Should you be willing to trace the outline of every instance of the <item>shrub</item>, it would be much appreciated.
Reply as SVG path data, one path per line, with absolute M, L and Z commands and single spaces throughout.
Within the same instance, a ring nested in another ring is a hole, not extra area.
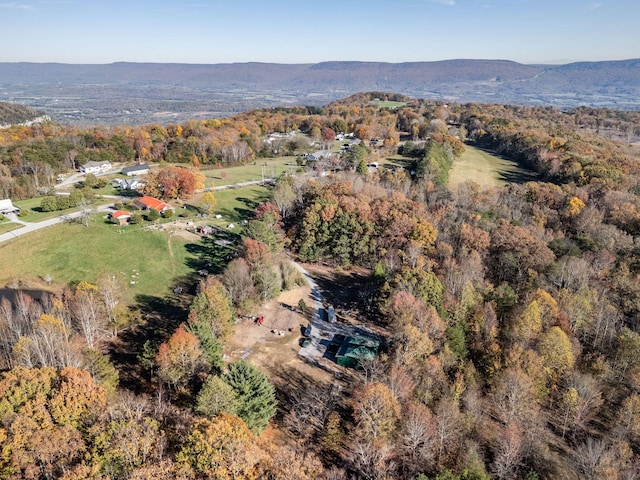
M 146 213 L 147 220 L 152 221 L 158 220 L 160 218 L 160 214 L 157 210 L 153 209 L 151 209 Z

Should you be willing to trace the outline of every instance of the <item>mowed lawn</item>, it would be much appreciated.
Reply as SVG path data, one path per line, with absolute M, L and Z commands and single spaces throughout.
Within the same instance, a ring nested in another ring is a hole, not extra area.
M 271 187 L 264 187 L 260 185 L 246 186 L 248 187 L 230 188 L 213 192 L 217 202 L 212 214 L 205 220 L 200 221 L 208 224 L 218 226 L 222 226 L 231 223 L 236 224 L 253 216 L 258 205 L 269 200 Z M 190 205 L 203 207 L 202 203 L 203 193 L 199 193 L 194 198 L 187 202 Z M 219 219 L 214 218 L 219 214 L 223 217 Z
M 205 187 L 210 187 L 210 181 L 213 180 L 215 186 L 221 186 L 252 181 L 259 181 L 265 178 L 270 178 L 277 177 L 284 172 L 294 173 L 299 168 L 296 163 L 297 156 L 287 156 L 275 158 L 259 158 L 254 162 L 245 165 L 233 167 L 216 169 L 208 169 L 202 168 L 201 172 L 206 176 Z
M 498 187 L 502 186 L 508 183 L 518 183 L 535 180 L 536 176 L 534 172 L 520 167 L 516 162 L 491 154 L 487 152 L 465 144 L 465 151 L 462 156 L 454 161 L 449 176 L 449 188 L 454 187 L 467 181 L 472 181 L 480 185 L 485 188 Z
M 162 296 L 170 292 L 176 279 L 192 273 L 200 263 L 192 252 L 200 251 L 191 241 L 163 230 L 151 230 L 140 225 L 118 226 L 106 222 L 103 214 L 96 214 L 88 227 L 75 223 L 60 224 L 40 230 L 0 245 L 0 287 L 19 280 L 31 288 L 45 287 L 44 278 L 50 277 L 54 287 L 81 280 L 95 282 L 100 273 L 113 273 L 119 275 L 126 288 L 126 301 L 133 304 L 137 295 Z M 270 188 L 257 185 L 247 187 L 226 189 L 214 193 L 218 202 L 213 214 L 206 218 L 192 217 L 188 219 L 198 224 L 211 224 L 225 229 L 232 222 L 237 226 L 229 233 L 236 234 L 242 230 L 241 221 L 252 216 L 258 204 L 268 200 Z M 196 206 L 200 205 L 202 193 L 187 203 Z M 219 214 L 223 217 L 217 220 L 214 214 Z M 182 212 L 178 208 L 176 215 Z
M 144 229 L 139 226 L 118 227 L 104 223 L 102 216 L 97 216 L 88 228 L 76 223 L 61 224 L 31 233 L 0 246 L 0 286 L 20 279 L 31 287 L 44 286 L 42 279 L 49 276 L 54 284 L 58 286 L 81 280 L 95 282 L 100 273 L 113 273 L 119 276 L 126 288 L 125 296 L 128 302 L 133 302 L 137 294 L 161 296 L 169 292 L 175 278 L 191 273 L 192 269 L 187 264 L 190 255 L 186 248 L 188 241 L 179 236 L 162 231 Z

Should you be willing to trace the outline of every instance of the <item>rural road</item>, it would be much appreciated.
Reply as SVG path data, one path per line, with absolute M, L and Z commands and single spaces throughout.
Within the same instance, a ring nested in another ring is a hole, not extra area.
M 0 235 L 0 243 L 7 241 L 38 230 L 72 219 L 80 217 L 82 214 L 82 210 L 74 212 L 38 222 L 26 222 L 19 220 L 15 214 L 6 215 L 12 222 L 23 225 L 22 227 L 17 229 Z M 105 204 L 97 207 L 93 210 L 98 212 L 109 211 L 111 204 Z
M 16 238 L 25 234 L 79 217 L 83 212 L 77 211 L 39 222 L 25 222 L 21 220 L 14 214 L 6 215 L 13 223 L 24 225 L 17 229 L 0 235 L 0 243 Z M 221 190 L 235 188 L 269 182 L 272 183 L 275 179 L 265 179 L 264 182 L 261 180 L 244 182 L 223 186 L 215 187 L 214 190 Z M 67 186 L 80 181 L 84 178 L 84 174 L 78 173 L 71 176 L 60 184 L 56 185 L 56 188 Z M 96 211 L 109 211 L 110 203 L 96 207 Z M 112 198 L 116 199 L 124 197 L 104 195 L 103 198 Z M 204 189 L 200 191 L 209 191 L 212 189 Z

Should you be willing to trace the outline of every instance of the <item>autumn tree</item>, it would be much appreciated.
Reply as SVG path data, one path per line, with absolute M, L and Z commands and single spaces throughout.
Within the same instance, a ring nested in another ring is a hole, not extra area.
M 109 395 L 114 395 L 116 391 L 119 381 L 119 373 L 107 355 L 96 349 L 88 349 L 83 352 L 84 361 L 83 366 L 91 375 L 95 382 L 104 388 Z
M 551 385 L 556 384 L 562 377 L 570 372 L 573 367 L 575 362 L 575 358 L 569 338 L 563 330 L 555 326 L 539 336 L 538 349 L 542 357 L 545 370 L 549 381 Z
M 4 420 L 0 438 L 0 447 L 4 453 L 0 459 L 3 475 L 26 479 L 59 478 L 80 460 L 87 447 L 79 428 L 89 423 L 105 408 L 105 391 L 93 382 L 88 372 L 68 367 L 60 371 L 48 367 L 40 369 L 17 368 L 2 374 L 0 378 L 0 414 Z
M 231 332 L 234 315 L 230 299 L 222 283 L 213 277 L 209 277 L 201 283 L 199 292 L 192 302 L 189 317 L 188 330 L 198 338 L 202 349 L 210 366 L 220 369 L 222 365 L 222 353 L 221 344 Z
M 272 211 L 266 211 L 257 218 L 250 220 L 243 231 L 243 236 L 263 243 L 268 246 L 271 252 L 275 253 L 281 251 L 284 245 L 284 235 L 279 224 L 279 215 Z
M 373 440 L 391 437 L 395 432 L 398 427 L 400 416 L 400 405 L 387 386 L 381 383 L 373 383 L 364 387 L 361 392 L 357 395 L 358 399 L 354 409 L 354 415 L 356 419 L 358 434 L 366 438 Z
M 491 251 L 497 259 L 493 262 L 494 274 L 498 281 L 511 281 L 517 286 L 521 285 L 529 270 L 541 271 L 553 262 L 554 255 L 541 238 L 529 229 L 502 222 L 491 234 Z
M 240 418 L 223 413 L 211 420 L 198 420 L 191 428 L 187 438 L 176 456 L 176 460 L 191 478 L 216 478 L 221 479 L 248 478 L 258 478 L 258 465 L 264 454 L 256 444 L 256 440 L 254 435 Z
M 198 185 L 198 180 L 195 174 L 187 168 L 175 166 L 169 166 L 160 170 L 148 173 L 145 177 L 143 192 L 146 195 L 173 199 L 180 198 L 188 199 L 192 197 Z
M 181 387 L 199 371 L 207 366 L 206 360 L 200 346 L 198 338 L 187 330 L 186 326 L 182 324 L 167 341 L 160 344 L 156 357 L 156 361 L 158 368 L 158 376 L 163 382 L 175 388 Z
M 114 477 L 136 478 L 132 473 L 138 470 L 138 476 L 145 469 L 150 469 L 160 457 L 165 437 L 158 420 L 153 418 L 150 406 L 144 397 L 139 397 L 129 394 L 123 394 L 118 398 L 118 402 L 108 407 L 107 412 L 108 416 L 104 423 L 96 424 L 90 429 L 90 433 L 94 435 L 93 442 L 94 446 L 90 457 L 92 464 L 100 466 L 101 472 Z
M 78 427 L 88 416 L 97 414 L 106 404 L 106 391 L 94 382 L 89 372 L 73 367 L 66 367 L 59 372 L 59 384 L 56 395 L 52 397 L 49 406 L 52 417 L 58 424 Z
M 277 445 L 272 442 L 260 442 L 266 454 L 262 463 L 260 469 L 265 471 L 267 476 L 271 480 L 287 480 L 291 479 L 304 480 L 313 480 L 319 478 L 327 478 L 322 475 L 324 471 L 322 463 L 317 455 L 307 447 L 308 445 L 298 442 L 286 445 Z
M 217 204 L 217 200 L 215 197 L 214 193 L 210 191 L 207 191 L 203 196 L 202 201 L 204 205 L 205 211 L 208 214 L 212 214 Z

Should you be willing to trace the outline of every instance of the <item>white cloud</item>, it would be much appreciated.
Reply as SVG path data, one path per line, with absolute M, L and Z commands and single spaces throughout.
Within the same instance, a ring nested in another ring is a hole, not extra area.
M 426 0 L 430 3 L 434 3 L 447 6 L 455 6 L 455 0 Z
M 587 5 L 587 9 L 590 10 L 595 10 L 602 6 L 603 5 L 602 3 L 598 3 L 592 2 Z

